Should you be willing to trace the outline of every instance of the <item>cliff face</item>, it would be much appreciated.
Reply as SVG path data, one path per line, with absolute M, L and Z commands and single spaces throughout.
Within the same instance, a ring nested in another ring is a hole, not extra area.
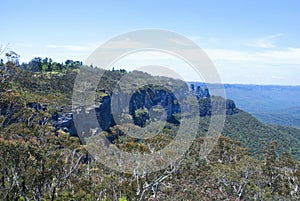
M 234 101 L 212 96 L 209 93 L 208 89 L 199 87 L 196 90 L 174 93 L 165 88 L 159 87 L 154 87 L 145 87 L 130 94 L 120 93 L 116 93 L 111 96 L 109 95 L 102 97 L 99 106 L 95 110 L 99 125 L 101 130 L 108 131 L 110 127 L 120 123 L 133 123 L 143 128 L 147 123 L 147 121 L 153 121 L 160 120 L 175 124 L 179 124 L 180 113 L 189 111 L 191 107 L 190 103 L 177 99 L 185 97 L 188 94 L 192 95 L 197 98 L 199 106 L 199 115 L 204 116 L 219 115 L 224 114 L 224 103 L 226 107 L 225 114 L 228 115 L 232 115 L 239 112 L 235 105 Z M 56 129 L 62 129 L 71 133 L 71 135 L 75 135 L 77 133 L 74 129 L 74 123 L 72 123 L 72 117 L 64 115 L 59 117 L 59 120 L 54 122 Z M 81 121 L 88 121 L 85 119 Z
M 233 100 L 226 100 L 222 98 L 211 96 L 207 88 L 202 89 L 199 85 L 195 91 L 185 92 L 180 91 L 174 93 L 162 87 L 158 88 L 152 87 L 145 87 L 131 94 L 118 93 L 111 96 L 105 96 L 101 101 L 100 106 L 96 108 L 96 112 L 100 127 L 104 130 L 107 130 L 116 123 L 121 123 L 118 120 L 126 118 L 130 119 L 135 124 L 142 127 L 145 126 L 147 120 L 161 120 L 176 124 L 180 123 L 175 117 L 176 115 L 190 110 L 190 105 L 182 100 L 180 101 L 176 98 L 181 98 L 186 97 L 187 93 L 194 95 L 197 99 L 199 104 L 199 116 L 209 116 L 213 114 L 218 115 L 224 114 L 224 103 L 225 105 L 225 115 L 232 115 L 239 112 Z M 182 101 L 182 105 L 178 104 Z
M 175 118 L 174 115 L 181 112 L 180 106 L 175 96 L 172 92 L 165 89 L 154 89 L 149 87 L 137 91 L 132 94 L 117 93 L 112 96 L 107 96 L 103 97 L 98 108 L 95 109 L 98 121 L 100 126 L 102 130 L 108 130 L 109 128 L 117 123 L 126 122 L 131 122 L 141 127 L 145 126 L 146 121 L 151 120 L 165 120 L 172 123 L 178 123 Z
M 107 96 L 103 97 L 99 107 L 97 108 L 95 108 L 96 114 L 99 124 L 100 128 L 103 130 L 108 130 L 112 125 L 113 127 L 114 123 L 111 110 L 111 98 L 110 96 Z
M 154 119 L 165 120 L 172 123 L 179 123 L 175 119 L 174 114 L 182 112 L 180 106 L 174 94 L 167 90 L 162 89 L 158 89 L 154 90 L 150 88 L 147 88 L 134 93 L 131 97 L 129 103 L 129 114 L 133 117 L 134 123 L 140 126 L 145 126 L 145 120 Z

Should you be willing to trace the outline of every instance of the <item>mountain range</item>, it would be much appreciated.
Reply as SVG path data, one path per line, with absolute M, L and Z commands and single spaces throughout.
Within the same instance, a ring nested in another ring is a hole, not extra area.
M 237 107 L 251 114 L 258 119 L 263 122 L 269 124 L 288 126 L 300 128 L 300 86 L 291 86 L 269 85 L 236 84 L 224 84 L 225 93 L 227 98 L 235 101 Z M 196 85 L 203 85 L 203 83 L 197 82 L 190 82 Z M 209 84 L 207 85 L 213 88 L 220 85 Z

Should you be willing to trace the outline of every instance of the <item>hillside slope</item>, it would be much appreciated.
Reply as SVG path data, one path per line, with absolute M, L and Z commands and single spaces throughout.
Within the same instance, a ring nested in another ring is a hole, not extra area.
M 248 113 L 242 111 L 237 114 L 228 116 L 227 116 L 224 128 L 222 134 L 230 138 L 240 141 L 242 146 L 250 149 L 253 153 L 257 154 L 261 154 L 264 146 L 272 141 L 277 141 L 279 151 L 281 152 L 285 151 L 291 154 L 298 160 L 300 160 L 300 129 L 290 127 L 270 125 L 265 124 L 258 120 L 254 117 Z

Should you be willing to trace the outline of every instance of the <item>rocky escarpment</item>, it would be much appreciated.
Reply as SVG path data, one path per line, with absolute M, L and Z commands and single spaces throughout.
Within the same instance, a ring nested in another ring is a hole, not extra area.
M 103 96 L 100 101 L 99 106 L 95 108 L 95 113 L 101 130 L 108 131 L 111 126 L 122 123 L 133 123 L 142 127 L 146 125 L 148 121 L 153 121 L 160 120 L 179 125 L 180 115 L 185 112 L 189 112 L 191 108 L 188 102 L 184 100 L 187 95 L 191 95 L 197 98 L 199 106 L 199 111 L 198 115 L 203 116 L 209 116 L 215 114 L 224 114 L 224 103 L 226 106 L 225 115 L 233 115 L 239 111 L 232 100 L 228 100 L 218 97 L 211 96 L 207 88 L 196 87 L 196 90 L 174 92 L 162 87 L 146 86 L 130 94 L 120 92 L 111 95 L 107 94 Z M 72 113 L 67 113 L 60 109 L 60 111 L 55 113 L 50 119 L 44 118 L 37 123 L 41 124 L 45 124 L 49 122 L 54 126 L 56 131 L 61 130 L 68 133 L 72 136 L 77 136 L 77 134 Z M 15 108 L 9 105 L 5 107 L 2 107 L 0 111 L 2 115 L 6 116 L 5 125 L 18 120 L 13 118 Z M 47 110 L 47 105 L 32 102 L 26 104 L 26 107 L 32 109 L 36 114 Z M 86 123 L 89 128 L 91 119 L 90 121 L 88 114 L 85 118 L 80 120 L 79 123 Z M 86 109 L 82 108 L 81 111 L 86 113 Z M 198 113 L 194 111 L 195 114 Z
M 198 86 L 196 90 L 184 91 L 177 91 L 173 92 L 163 87 L 150 86 L 146 86 L 132 93 L 126 93 L 118 92 L 111 95 L 107 94 L 101 98 L 100 105 L 95 110 L 99 125 L 102 130 L 109 130 L 110 127 L 121 123 L 133 123 L 141 127 L 145 126 L 148 121 L 153 121 L 160 120 L 175 124 L 179 124 L 180 113 L 191 112 L 191 106 L 185 99 L 188 95 L 194 96 L 198 100 L 199 108 L 198 115 L 202 116 L 221 115 L 233 115 L 239 111 L 236 106 L 233 100 L 226 100 L 220 97 L 211 96 L 208 89 Z M 196 115 L 198 111 L 192 111 Z M 223 109 L 225 104 L 225 110 Z

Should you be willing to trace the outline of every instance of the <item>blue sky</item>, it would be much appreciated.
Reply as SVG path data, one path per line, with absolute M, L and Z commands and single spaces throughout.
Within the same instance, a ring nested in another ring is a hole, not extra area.
M 36 56 L 49 57 L 57 61 L 62 61 L 69 59 L 85 60 L 99 45 L 109 39 L 120 34 L 134 30 L 146 28 L 159 28 L 177 32 L 195 41 L 208 55 L 214 63 L 224 83 L 280 84 L 285 85 L 300 85 L 300 26 L 299 22 L 300 16 L 300 1 L 294 0 L 280 1 L 272 0 L 260 1 L 256 0 L 252 1 L 215 0 L 207 1 L 158 1 L 154 0 L 148 1 L 68 1 L 23 1 L 2 1 L 0 9 L 1 28 L 0 35 L 0 44 L 5 45 L 9 43 L 9 48 L 15 51 L 21 55 L 21 61 L 28 61 Z M 185 79 L 196 81 L 191 75 Z

